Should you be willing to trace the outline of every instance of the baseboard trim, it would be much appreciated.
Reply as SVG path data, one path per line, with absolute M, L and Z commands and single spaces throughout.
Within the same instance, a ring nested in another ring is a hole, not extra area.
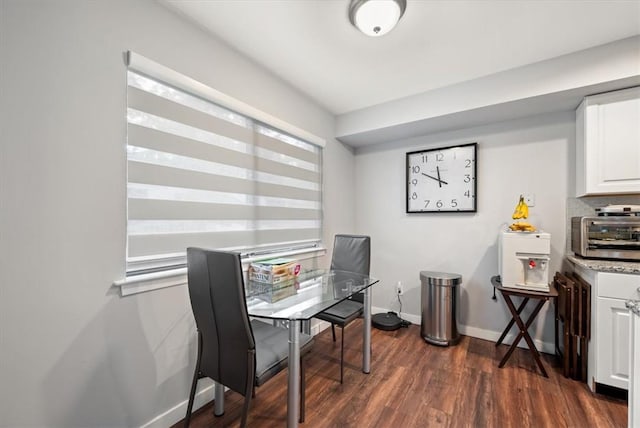
M 188 404 L 188 399 L 187 399 L 141 426 L 141 428 L 165 428 L 174 424 L 184 419 Z M 204 387 L 196 393 L 194 400 L 193 411 L 194 412 L 210 402 L 214 400 L 214 385 L 212 384 Z
M 494 331 L 475 327 L 458 324 L 458 332 L 463 335 L 495 342 L 498 340 L 502 332 Z M 533 341 L 539 351 L 550 354 L 555 354 L 555 344 L 546 342 L 534 338 Z M 401 318 L 417 325 L 421 325 L 421 316 L 404 313 L 399 314 Z M 503 342 L 504 344 L 509 345 L 515 340 L 517 333 L 508 333 Z M 372 313 L 385 313 L 391 310 L 379 307 L 372 307 Z M 523 339 L 518 345 L 518 347 L 528 349 L 526 342 Z M 512 331 L 516 332 L 516 329 L 512 327 Z
M 494 331 L 482 329 L 474 327 L 459 325 L 458 328 L 459 332 L 464 335 L 491 341 L 496 342 L 502 333 Z M 538 339 L 532 338 L 535 345 L 538 351 L 549 354 L 555 354 L 555 345 L 552 343 L 542 341 Z M 517 333 L 508 333 L 502 343 L 506 345 L 511 345 L 517 336 Z M 527 349 L 529 349 L 525 341 L 521 340 L 517 347 Z

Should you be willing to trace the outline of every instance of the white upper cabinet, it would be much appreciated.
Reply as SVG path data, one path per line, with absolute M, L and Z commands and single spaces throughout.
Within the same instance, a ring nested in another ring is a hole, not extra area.
M 576 111 L 576 188 L 577 196 L 614 194 L 640 194 L 640 86 L 628 89 L 586 97 Z

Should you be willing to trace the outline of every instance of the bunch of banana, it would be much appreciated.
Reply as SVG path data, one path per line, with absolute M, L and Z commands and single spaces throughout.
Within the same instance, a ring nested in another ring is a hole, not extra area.
M 528 211 L 528 207 L 522 195 L 520 195 L 518 204 L 517 204 L 511 218 L 518 220 L 508 227 L 513 231 L 517 231 L 532 232 L 536 231 L 535 226 L 525 221 L 521 221 L 522 219 L 526 219 L 529 213 Z
M 520 221 L 512 224 L 508 227 L 513 231 L 519 231 L 532 232 L 536 231 L 536 227 L 531 224 L 527 222 L 525 222 Z
M 519 201 L 515 208 L 514 212 L 511 217 L 515 220 L 522 219 L 526 219 L 528 216 L 528 207 L 524 200 L 524 196 L 520 195 Z

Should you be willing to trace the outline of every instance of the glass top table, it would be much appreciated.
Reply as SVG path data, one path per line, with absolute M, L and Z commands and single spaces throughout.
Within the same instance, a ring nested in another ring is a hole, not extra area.
M 371 349 L 371 287 L 380 281 L 368 276 L 352 272 L 333 270 L 315 270 L 300 273 L 295 283 L 284 287 L 251 281 L 246 282 L 245 289 L 247 308 L 249 316 L 274 320 L 287 320 L 289 325 L 288 385 L 287 398 L 287 427 L 297 427 L 299 418 L 300 380 L 300 343 L 299 338 L 301 323 L 310 319 L 360 291 L 364 294 L 363 327 L 363 361 L 362 372 L 370 373 Z M 220 407 L 216 407 L 216 414 L 224 413 L 223 400 Z M 217 388 L 215 397 L 224 396 L 223 392 L 219 396 Z M 216 383 L 216 388 L 221 387 Z
M 246 282 L 245 291 L 249 316 L 277 320 L 309 320 L 321 312 L 326 310 L 356 293 L 363 291 L 379 281 L 366 275 L 350 272 L 333 270 L 329 271 L 315 270 L 300 273 L 295 283 L 285 286 L 273 285 L 252 281 Z

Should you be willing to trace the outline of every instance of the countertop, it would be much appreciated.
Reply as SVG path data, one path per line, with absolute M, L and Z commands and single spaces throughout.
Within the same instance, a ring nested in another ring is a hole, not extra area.
M 636 274 L 640 275 L 640 262 L 639 262 L 604 260 L 594 259 L 587 259 L 570 254 L 566 256 L 568 260 L 575 264 L 583 267 L 589 269 L 602 272 L 622 273 L 629 274 Z

